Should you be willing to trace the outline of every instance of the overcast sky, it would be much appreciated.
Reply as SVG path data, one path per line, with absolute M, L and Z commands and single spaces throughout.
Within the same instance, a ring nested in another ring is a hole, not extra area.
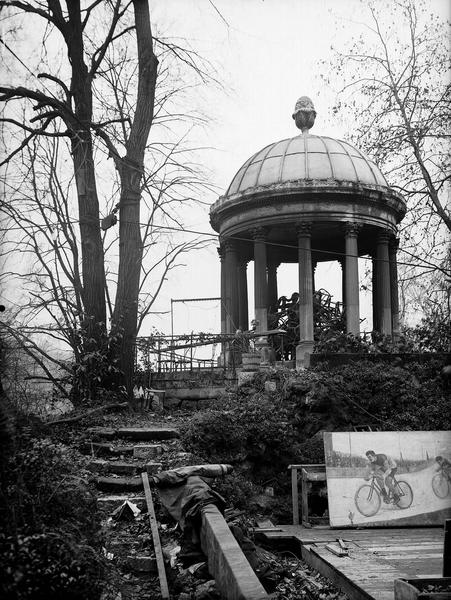
M 333 119 L 329 117 L 329 111 L 336 98 L 336 91 L 325 87 L 319 76 L 333 56 L 332 46 L 339 49 L 350 39 L 361 34 L 370 42 L 370 33 L 365 24 L 369 22 L 365 3 L 358 0 L 217 0 L 213 5 L 207 0 L 163 0 L 153 3 L 153 20 L 169 33 L 187 37 L 218 66 L 226 90 L 210 93 L 208 110 L 215 121 L 210 123 L 207 134 L 208 144 L 215 149 L 203 154 L 203 159 L 212 172 L 212 180 L 223 194 L 232 178 L 246 159 L 268 144 L 298 134 L 291 116 L 298 96 L 305 95 L 311 96 L 318 114 L 312 133 L 347 139 L 353 115 L 342 115 Z M 192 257 L 187 268 L 177 274 L 167 287 L 163 301 L 169 307 L 171 298 L 219 296 L 219 263 L 214 245 L 207 251 Z M 174 305 L 174 327 L 177 332 L 199 329 L 217 330 L 219 326 L 219 304 L 192 304 L 185 310 L 181 304 Z M 336 264 L 322 264 L 317 269 L 317 288 L 325 288 L 341 301 L 341 285 Z M 287 265 L 279 269 L 279 294 L 290 295 L 297 287 L 297 265 Z M 428 0 L 427 5 L 444 19 L 449 18 L 450 9 L 447 0 Z M 209 229 L 207 209 L 192 222 L 187 219 L 187 226 L 204 231 Z M 366 319 L 363 328 L 371 329 L 370 298 L 362 296 L 361 314 Z M 249 266 L 250 300 L 252 305 L 252 262 Z M 364 271 L 366 263 L 360 260 L 360 272 Z
M 319 76 L 333 56 L 332 46 L 339 47 L 354 36 L 370 34 L 365 26 L 368 16 L 364 2 L 357 0 L 213 0 L 150 0 L 152 27 L 172 37 L 188 38 L 195 49 L 215 66 L 224 89 L 199 89 L 199 105 L 212 119 L 195 141 L 210 148 L 200 155 L 200 160 L 211 173 L 211 179 L 218 191 L 202 198 L 210 204 L 226 190 L 234 175 L 247 158 L 268 144 L 298 134 L 291 116 L 298 96 L 305 95 L 311 96 L 318 114 L 312 133 L 344 139 L 348 137 L 352 114 L 330 119 L 328 113 L 336 98 L 335 91 L 324 86 Z M 169 312 L 172 299 L 217 297 L 220 290 L 220 273 L 216 242 L 210 248 L 185 260 L 186 267 L 172 273 L 157 308 L 168 315 L 151 318 L 141 333 L 145 335 L 152 324 L 168 333 L 170 328 Z M 191 303 L 186 310 L 180 303 L 174 307 L 174 329 L 178 333 L 194 330 L 219 331 L 219 302 L 206 304 Z M 323 264 L 317 271 L 317 288 L 325 287 L 341 300 L 341 285 L 335 268 Z M 211 232 L 207 207 L 198 211 L 190 211 L 182 216 L 187 229 Z M 289 295 L 298 288 L 296 264 L 280 269 L 279 294 Z M 447 19 L 450 11 L 447 0 L 425 0 L 432 10 Z M 24 30 L 22 43 L 17 45 L 17 50 L 26 61 L 26 37 L 33 32 Z M 362 315 L 369 318 L 369 300 L 362 298 Z M 252 307 L 252 265 L 249 266 L 250 302 Z M 360 271 L 364 270 L 365 263 L 360 260 Z

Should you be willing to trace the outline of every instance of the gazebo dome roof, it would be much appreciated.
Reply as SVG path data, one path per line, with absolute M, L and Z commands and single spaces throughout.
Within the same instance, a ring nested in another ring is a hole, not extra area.
M 234 177 L 225 195 L 227 197 L 246 192 L 246 196 L 254 188 L 275 187 L 302 180 L 316 182 L 344 182 L 358 184 L 364 187 L 389 187 L 385 178 L 374 162 L 370 160 L 361 152 L 351 144 L 345 141 L 325 136 L 312 135 L 305 131 L 299 135 L 270 144 L 249 158 L 238 171 Z
M 388 230 L 395 234 L 397 225 L 405 215 L 406 205 L 401 195 L 391 188 L 376 164 L 350 143 L 326 136 L 313 135 L 309 132 L 315 122 L 316 112 L 310 98 L 303 96 L 297 101 L 293 118 L 301 134 L 294 137 L 272 143 L 256 153 L 243 164 L 232 180 L 225 194 L 219 197 L 210 207 L 210 224 L 221 236 L 247 234 L 257 226 L 268 227 L 273 239 L 282 240 L 288 235 L 296 236 L 295 224 L 302 220 L 314 224 L 313 234 L 317 244 L 320 236 L 324 243 L 335 234 L 337 250 L 342 244 L 342 234 L 340 228 L 344 222 L 352 222 L 367 227 L 360 237 L 361 241 L 375 236 L 380 229 Z

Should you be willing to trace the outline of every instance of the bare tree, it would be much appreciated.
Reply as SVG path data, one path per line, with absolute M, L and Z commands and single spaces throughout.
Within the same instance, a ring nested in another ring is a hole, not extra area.
M 449 113 L 451 96 L 450 69 L 449 24 L 431 12 L 429 3 L 416 0 L 399 0 L 384 2 L 362 2 L 362 10 L 368 18 L 362 17 L 360 36 L 352 38 L 345 48 L 336 49 L 334 62 L 327 64 L 321 79 L 337 88 L 338 98 L 332 114 L 352 117 L 351 139 L 376 161 L 391 185 L 402 193 L 407 202 L 408 212 L 400 227 L 400 244 L 402 300 L 413 297 L 419 276 L 424 278 L 434 274 L 449 279 L 449 263 L 445 260 L 451 228 L 450 195 L 450 126 Z
M 15 178 L 8 177 L 9 196 L 27 193 L 9 204 L 8 213 L 20 233 L 18 248 L 34 254 L 35 266 L 28 275 L 33 281 L 35 297 L 28 307 L 35 313 L 45 311 L 62 337 L 81 354 L 96 352 L 107 342 L 111 360 L 117 358 L 129 392 L 132 386 L 134 341 L 140 324 L 149 312 L 168 270 L 175 267 L 180 254 L 198 245 L 198 241 L 168 241 L 165 253 L 145 265 L 142 278 L 143 255 L 150 255 L 157 242 L 161 242 L 164 223 L 178 223 L 175 204 L 192 199 L 202 180 L 198 170 L 187 159 L 187 151 L 183 141 L 149 140 L 150 128 L 156 124 L 173 130 L 173 120 L 181 117 L 169 112 L 168 105 L 177 90 L 164 83 L 172 81 L 167 66 L 159 71 L 154 44 L 159 43 L 160 56 L 167 54 L 193 69 L 201 80 L 208 76 L 195 55 L 163 39 L 155 40 L 152 34 L 147 0 L 92 2 L 84 6 L 78 1 L 67 0 L 64 8 L 58 0 L 34 3 L 11 0 L 0 4 L 22 14 L 28 24 L 37 18 L 45 23 L 43 51 L 40 62 L 48 69 L 55 63 L 55 72 L 37 72 L 42 83 L 40 91 L 30 85 L 0 86 L 1 98 L 6 104 L 2 123 L 10 131 L 22 132 L 5 160 L 10 173 L 19 167 L 25 178 L 14 185 Z M 68 60 L 55 61 L 47 54 L 46 41 L 50 38 L 62 41 Z M 149 294 L 139 316 L 139 292 L 144 291 L 151 273 L 158 272 L 157 282 Z M 72 162 L 74 174 L 68 180 L 57 167 L 69 155 Z M 102 221 L 105 230 L 115 222 L 115 212 L 119 217 L 119 234 L 110 230 L 102 235 L 101 217 L 106 207 L 107 218 Z M 97 167 L 106 155 L 114 161 L 115 171 Z M 74 180 L 76 188 L 76 212 L 70 207 Z M 156 99 L 158 74 L 163 82 L 160 96 Z M 129 50 L 132 37 L 136 40 L 136 53 Z M 145 153 L 151 149 L 151 161 L 145 164 Z M 82 327 L 85 334 L 83 345 L 78 337 Z M 108 336 L 107 314 L 111 317 L 111 329 Z M 147 209 L 142 217 L 143 201 Z M 118 248 L 115 262 L 113 248 Z M 41 143 L 51 138 L 54 143 Z

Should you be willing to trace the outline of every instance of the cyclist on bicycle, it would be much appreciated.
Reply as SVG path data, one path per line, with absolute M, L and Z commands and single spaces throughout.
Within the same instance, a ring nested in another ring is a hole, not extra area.
M 396 491 L 394 483 L 394 476 L 397 470 L 397 464 L 393 459 L 385 454 L 377 454 L 372 450 L 367 450 L 366 455 L 369 461 L 367 475 L 364 480 L 369 480 L 373 474 L 381 490 L 383 501 L 388 504 L 389 500 L 389 496 L 387 493 L 385 485 L 391 493 L 395 505 L 399 500 L 399 496 Z
M 437 470 L 443 470 L 444 473 L 448 478 L 451 482 L 451 462 L 447 459 L 441 456 L 436 456 L 435 460 L 438 466 L 437 465 Z

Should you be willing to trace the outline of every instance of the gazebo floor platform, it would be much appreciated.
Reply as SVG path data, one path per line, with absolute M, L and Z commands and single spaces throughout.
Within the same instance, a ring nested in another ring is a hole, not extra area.
M 255 534 L 260 533 L 270 542 L 298 542 L 304 561 L 331 581 L 353 600 L 394 600 L 394 579 L 436 578 L 442 576 L 444 532 L 443 528 L 385 528 L 363 529 L 332 529 L 328 527 L 316 527 L 308 528 L 298 525 L 283 525 L 270 529 L 260 530 L 255 528 Z M 348 556 L 338 556 L 325 547 L 332 543 L 336 548 L 338 539 L 343 540 L 348 550 Z

